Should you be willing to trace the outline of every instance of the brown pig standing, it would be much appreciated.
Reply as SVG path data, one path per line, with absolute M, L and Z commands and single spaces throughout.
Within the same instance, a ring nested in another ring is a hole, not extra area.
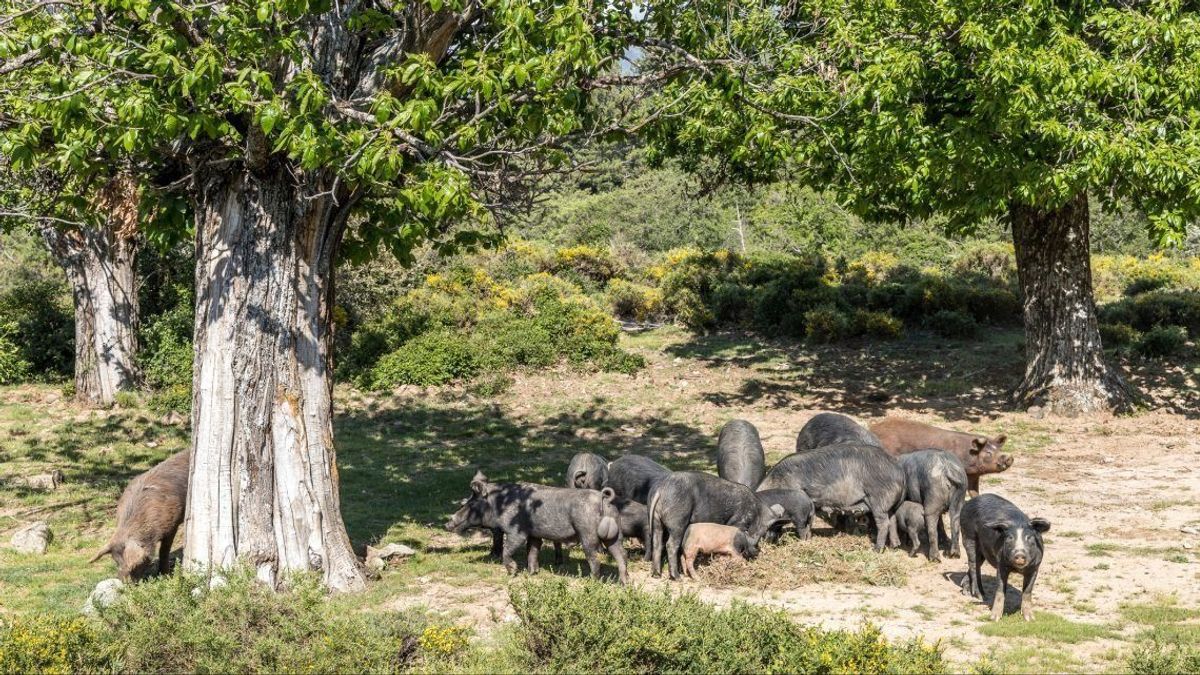
M 119 577 L 124 581 L 138 581 L 150 573 L 155 547 L 158 546 L 158 568 L 161 574 L 169 571 L 170 553 L 176 533 L 183 520 L 189 474 L 189 450 L 174 455 L 148 471 L 134 478 L 122 493 L 117 506 L 117 529 L 109 541 L 90 562 L 94 562 L 109 553 L 117 565 Z
M 925 449 L 940 449 L 954 453 L 964 463 L 968 479 L 967 491 L 973 497 L 979 494 L 979 479 L 981 475 L 1006 471 L 1013 463 L 1013 457 L 1000 451 L 1006 440 L 1006 435 L 990 438 L 980 435 L 942 429 L 915 421 L 894 417 L 888 417 L 870 427 L 870 431 L 878 437 L 889 454 L 897 456 Z

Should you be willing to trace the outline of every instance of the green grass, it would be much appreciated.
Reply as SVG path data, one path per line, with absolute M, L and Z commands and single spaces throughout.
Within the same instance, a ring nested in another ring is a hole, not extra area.
M 1111 556 L 1113 552 L 1119 551 L 1122 547 L 1114 543 L 1104 542 L 1099 542 L 1086 545 L 1085 550 L 1089 556 L 1098 557 L 1107 557 Z
M 1161 596 L 1149 603 L 1123 603 L 1120 607 L 1121 616 L 1127 620 L 1142 624 L 1156 625 L 1177 623 L 1200 617 L 1200 609 L 1179 606 L 1177 597 L 1171 596 Z
M 1082 664 L 1063 649 L 1047 649 L 1044 645 L 1004 645 L 992 647 L 978 663 L 973 664 L 972 672 L 983 675 L 1014 673 L 1044 673 L 1079 672 L 1083 670 Z
M 1094 640 L 1114 637 L 1113 631 L 1107 627 L 1097 624 L 1073 621 L 1048 612 L 1036 611 L 1034 621 L 1024 621 L 1019 612 L 1011 614 L 998 621 L 985 623 L 978 628 L 983 635 L 992 637 L 1015 638 L 1038 638 L 1046 641 L 1072 644 Z

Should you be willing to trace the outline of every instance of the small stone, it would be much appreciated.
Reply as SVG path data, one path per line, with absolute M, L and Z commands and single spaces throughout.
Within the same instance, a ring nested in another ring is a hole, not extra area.
M 52 539 L 52 535 L 46 522 L 42 521 L 37 521 L 21 528 L 14 533 L 10 541 L 14 549 L 21 553 L 42 555 L 46 553 L 49 544 Z
M 415 555 L 417 551 L 411 547 L 401 544 L 392 543 L 380 548 L 375 548 L 369 545 L 366 548 L 365 564 L 370 569 L 381 571 L 394 559 L 401 559 Z
M 383 559 L 379 557 L 367 557 L 366 564 L 367 568 L 379 572 L 383 571 L 386 568 L 387 562 Z
M 93 615 L 100 609 L 111 606 L 119 599 L 123 585 L 119 579 L 111 578 L 99 582 L 89 596 L 82 610 L 84 614 Z
M 22 481 L 26 487 L 33 489 L 44 490 L 56 490 L 64 481 L 64 474 L 59 470 L 56 469 L 50 472 L 26 477 Z
M 1184 542 L 1183 541 L 1182 546 L 1185 550 L 1189 550 L 1193 548 L 1193 545 L 1189 542 Z
M 1192 526 L 1184 526 L 1180 528 L 1180 531 L 1186 534 L 1196 535 L 1200 535 L 1200 528 Z
M 144 445 L 148 448 L 155 448 L 159 446 L 159 442 L 155 441 L 147 441 Z

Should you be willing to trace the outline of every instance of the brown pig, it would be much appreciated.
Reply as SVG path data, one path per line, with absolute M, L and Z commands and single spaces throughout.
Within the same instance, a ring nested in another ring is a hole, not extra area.
M 964 463 L 968 479 L 967 490 L 972 497 L 979 495 L 979 479 L 981 475 L 1006 471 L 1013 463 L 1013 456 L 999 452 L 1006 440 L 1005 434 L 991 439 L 981 435 L 942 429 L 915 421 L 894 417 L 888 417 L 870 427 L 870 431 L 878 437 L 889 454 L 897 456 L 925 449 L 939 449 L 952 452 Z
M 684 571 L 689 578 L 694 578 L 695 570 L 694 563 L 699 554 L 734 556 L 738 556 L 744 559 L 757 556 L 757 548 L 751 544 L 743 531 L 736 527 L 712 523 L 693 523 L 687 529 L 684 536 L 682 559 Z
M 189 475 L 189 451 L 185 450 L 172 456 L 148 471 L 134 478 L 122 493 L 117 506 L 117 529 L 109 541 L 90 562 L 94 562 L 109 553 L 117 565 L 119 577 L 124 581 L 138 581 L 150 573 L 155 547 L 158 547 L 158 568 L 161 574 L 169 571 L 170 553 L 177 530 L 183 521 Z

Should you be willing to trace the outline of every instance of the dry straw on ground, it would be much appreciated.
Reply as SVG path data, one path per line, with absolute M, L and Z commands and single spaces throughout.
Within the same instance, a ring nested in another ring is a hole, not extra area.
M 867 537 L 838 534 L 830 536 L 814 535 L 810 540 L 802 541 L 788 534 L 777 545 L 762 544 L 759 557 L 749 562 L 738 559 L 718 558 L 696 568 L 698 577 L 705 584 L 723 588 L 748 587 L 766 590 L 789 590 L 813 583 L 832 582 L 881 586 L 904 586 L 909 573 L 918 563 L 900 550 L 889 550 L 880 555 L 874 552 Z

